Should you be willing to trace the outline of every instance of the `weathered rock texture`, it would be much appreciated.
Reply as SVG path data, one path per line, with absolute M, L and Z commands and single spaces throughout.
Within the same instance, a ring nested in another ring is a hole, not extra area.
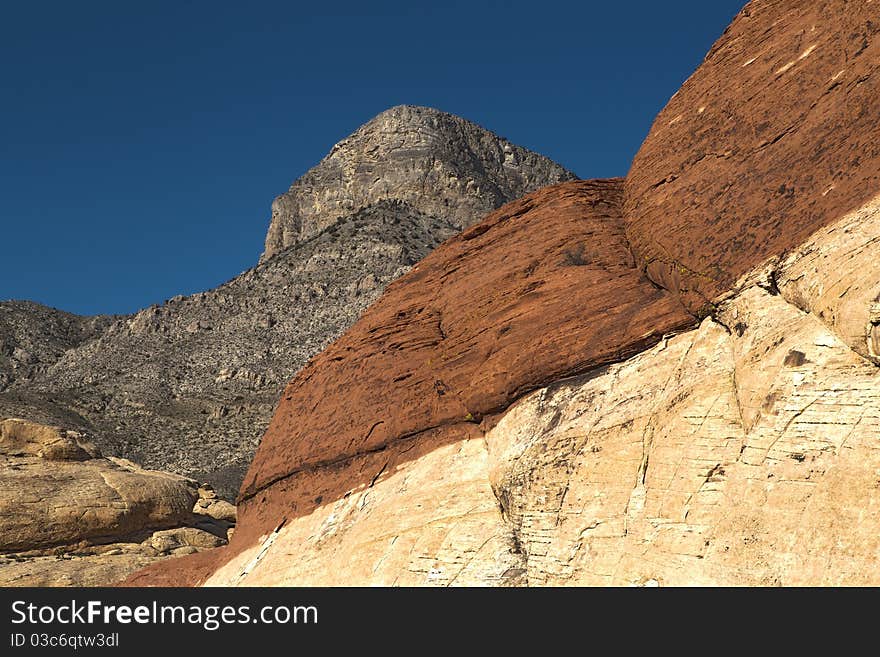
M 130 546 L 115 546 L 106 554 L 72 554 L 68 553 L 58 556 L 23 557 L 18 555 L 0 555 L 0 586 L 7 587 L 94 587 L 109 586 L 121 581 L 134 572 L 158 561 L 159 557 L 145 555 L 141 553 L 141 545 L 134 544 Z
M 880 12 L 871 0 L 798 2 L 794 0 L 763 0 L 749 3 L 713 47 L 702 64 L 658 116 L 628 175 L 626 189 L 627 232 L 638 258 L 654 281 L 681 294 L 686 305 L 695 313 L 761 261 L 801 244 L 815 231 L 870 200 L 880 188 L 880 40 Z
M 877 475 L 880 458 L 875 439 L 880 425 L 880 392 L 877 369 L 856 355 L 815 318 L 754 286 L 732 301 L 722 315 L 734 326 L 748 326 L 731 332 L 709 318 L 702 326 L 587 381 L 576 381 L 535 393 L 509 412 L 488 437 L 493 482 L 526 555 L 528 584 L 596 584 L 823 585 L 876 583 L 880 543 L 870 521 L 880 506 Z
M 375 484 L 362 486 L 332 503 L 319 506 L 311 514 L 294 520 L 238 556 L 213 576 L 209 583 L 221 585 L 310 585 L 335 586 L 372 583 L 408 586 L 430 583 L 440 585 L 514 585 L 522 582 L 523 557 L 517 547 L 515 535 L 501 517 L 489 484 L 485 443 L 480 437 L 469 438 L 465 427 L 448 436 L 454 442 L 426 452 L 418 460 L 405 462 Z M 297 556 L 290 559 L 277 559 L 282 552 Z
M 621 181 L 572 182 L 544 190 L 504 207 L 437 250 L 389 288 L 351 329 L 305 367 L 288 387 L 242 487 L 239 525 L 230 547 L 141 571 L 128 583 L 289 584 L 877 584 L 878 567 L 880 376 L 877 366 L 879 285 L 877 115 L 873 3 L 836 1 L 805 4 L 789 1 L 749 3 L 655 124 L 633 167 L 621 202 Z
M 35 549 L 90 539 L 104 539 L 109 535 L 122 536 L 146 530 L 173 526 L 188 518 L 197 497 L 195 485 L 182 477 L 154 471 L 146 471 L 124 461 L 103 459 L 93 446 L 81 443 L 75 433 L 13 419 L 0 422 L 0 445 L 4 459 L 4 466 L 0 475 L 0 551 Z
M 877 261 L 880 254 L 880 199 L 876 198 L 835 224 L 818 231 L 801 247 L 773 264 L 779 271 L 775 283 L 786 298 L 804 311 L 813 313 L 824 322 L 854 351 L 880 365 L 880 284 L 878 280 Z M 819 271 L 834 275 L 827 278 L 816 276 Z
M 458 230 L 469 226 L 500 205 L 547 185 L 576 178 L 572 174 L 550 160 L 499 137 L 462 118 L 430 108 L 413 106 L 398 106 L 383 112 L 334 147 L 322 161 L 293 184 L 288 192 L 275 199 L 263 256 L 264 260 L 292 245 L 317 233 L 360 208 L 389 199 L 402 201 L 424 214 L 445 219 Z
M 174 471 L 213 483 L 221 494 L 232 500 L 286 383 L 309 359 L 350 326 L 386 286 L 462 226 L 527 190 L 574 176 L 548 160 L 515 146 L 468 122 L 426 108 L 394 108 L 363 127 L 293 187 L 304 204 L 309 188 L 330 208 L 331 199 L 356 198 L 325 215 L 309 215 L 308 230 L 287 249 L 216 289 L 187 297 L 177 297 L 128 317 L 87 319 L 59 313 L 31 304 L 0 304 L 0 391 L 0 414 L 77 428 L 90 434 L 103 450 L 154 468 Z M 384 187 L 372 179 L 376 175 L 390 184 Z M 459 147 L 468 152 L 450 160 Z
M 187 553 L 178 548 L 205 549 L 225 544 L 227 531 L 234 523 L 234 508 L 231 512 L 206 489 L 199 489 L 196 482 L 174 474 L 143 469 L 124 459 L 102 457 L 97 448 L 77 432 L 17 419 L 0 420 L 0 585 L 110 584 L 163 555 Z M 210 513 L 219 504 L 218 513 Z

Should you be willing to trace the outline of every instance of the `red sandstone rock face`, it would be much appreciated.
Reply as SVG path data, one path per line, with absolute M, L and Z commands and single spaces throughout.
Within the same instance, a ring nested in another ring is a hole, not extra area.
M 880 110 L 878 82 L 880 7 L 868 0 L 808 2 L 786 0 L 749 3 L 658 118 L 627 178 L 624 203 L 621 180 L 566 183 L 545 189 L 509 204 L 441 247 L 391 287 L 351 330 L 311 362 L 289 385 L 243 485 L 238 528 L 230 548 L 149 569 L 130 580 L 132 584 L 198 583 L 233 553 L 250 546 L 285 520 L 302 515 L 444 444 L 483 432 L 480 420 L 506 408 L 517 396 L 566 376 L 626 358 L 656 341 L 664 333 L 693 324 L 695 315 L 753 266 L 804 241 L 810 234 L 873 197 L 880 187 Z
M 549 187 L 506 205 L 469 230 L 448 241 L 385 291 L 383 297 L 343 336 L 310 362 L 288 386 L 243 484 L 238 527 L 231 550 L 246 547 L 286 519 L 305 514 L 409 460 L 461 437 L 480 435 L 482 417 L 505 409 L 512 401 L 536 387 L 633 355 L 658 341 L 663 334 L 693 324 L 694 319 L 670 293 L 650 283 L 637 268 L 625 238 L 621 214 L 622 179 L 603 181 L 579 181 Z M 189 581 L 196 581 L 211 570 L 210 556 L 188 559 Z M 132 583 L 175 583 L 177 576 L 161 569 L 140 574 Z
M 728 289 L 737 277 L 766 258 L 796 246 L 816 230 L 862 204 L 880 190 L 880 5 L 869 0 L 765 0 L 748 3 L 714 46 L 703 63 L 658 116 L 631 169 L 626 184 L 627 235 L 652 280 L 681 293 L 686 304 L 694 313 L 707 301 Z
M 621 180 L 567 183 L 550 187 L 509 204 L 445 244 L 388 289 L 383 297 L 342 337 L 316 358 L 290 383 L 242 486 L 244 500 L 273 482 L 305 469 L 387 448 L 392 443 L 429 428 L 464 422 L 479 422 L 483 415 L 502 410 L 525 392 L 556 379 L 634 354 L 666 332 L 692 322 L 672 295 L 651 285 L 637 270 L 623 234 L 620 210 Z

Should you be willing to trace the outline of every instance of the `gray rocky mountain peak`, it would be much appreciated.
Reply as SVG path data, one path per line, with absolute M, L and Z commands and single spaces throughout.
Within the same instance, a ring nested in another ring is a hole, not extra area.
M 575 177 L 560 166 L 458 117 L 427 108 L 402 106 L 384 112 L 344 140 L 275 202 L 266 253 L 260 264 L 215 289 L 187 297 L 177 297 L 127 317 L 78 318 L 30 303 L 0 304 L 0 417 L 16 417 L 78 429 L 108 454 L 211 482 L 223 496 L 232 499 L 286 382 L 314 355 L 349 327 L 389 284 L 451 235 L 505 203 L 531 190 Z
M 390 199 L 403 201 L 426 215 L 443 217 L 458 229 L 464 228 L 504 203 L 549 184 L 574 179 L 575 175 L 547 158 L 516 145 L 467 120 L 432 108 L 402 105 L 384 111 L 335 146 L 323 160 L 294 183 L 288 191 L 275 199 L 262 261 L 269 258 L 285 248 L 314 235 L 343 216 L 376 202 Z

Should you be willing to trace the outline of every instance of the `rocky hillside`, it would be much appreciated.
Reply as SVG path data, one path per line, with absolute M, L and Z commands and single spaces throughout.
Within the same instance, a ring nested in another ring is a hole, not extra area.
M 322 197 L 355 199 L 336 215 L 309 223 L 308 233 L 257 266 L 216 289 L 187 297 L 176 297 L 129 317 L 87 319 L 51 312 L 33 304 L 12 303 L 0 307 L 0 378 L 8 371 L 6 389 L 0 392 L 0 417 L 18 417 L 85 430 L 106 453 L 128 458 L 149 467 L 176 472 L 212 483 L 227 499 L 234 499 L 246 468 L 276 406 L 282 388 L 304 363 L 349 327 L 385 287 L 461 227 L 478 219 L 480 214 L 529 190 L 573 176 L 552 162 L 515 146 L 464 120 L 424 108 L 394 108 L 366 125 L 293 186 L 300 191 L 320 183 Z M 458 176 L 475 184 L 424 191 L 436 163 L 446 162 L 452 151 L 444 150 L 464 138 L 470 146 L 469 156 L 454 166 Z M 340 177 L 338 167 L 343 154 L 346 167 L 368 162 L 396 185 L 380 194 L 360 186 L 365 180 Z M 493 158 L 506 151 L 512 155 L 497 167 Z M 415 134 L 431 136 L 411 149 Z M 9 352 L 12 364 L 6 367 L 2 354 Z
M 50 407 L 55 415 L 70 409 L 107 453 L 120 455 L 151 467 L 181 472 L 212 483 L 233 499 L 244 471 L 274 409 L 281 387 L 306 361 L 350 325 L 386 285 L 453 232 L 447 223 L 423 215 L 403 204 L 388 202 L 360 210 L 340 223 L 216 289 L 189 297 L 180 297 L 113 322 L 96 340 L 67 352 L 41 375 L 13 386 L 0 397 L 0 414 L 29 417 L 28 406 Z M 69 415 L 53 421 L 68 425 Z
M 749 2 L 655 123 L 626 180 L 558 184 L 507 205 L 436 250 L 386 290 L 353 327 L 306 366 L 289 384 L 242 486 L 238 528 L 229 547 L 148 568 L 128 581 L 135 584 L 293 585 L 321 584 L 454 585 L 878 584 L 877 527 L 880 412 L 880 186 L 877 157 L 880 111 L 876 49 L 877 13 L 871 2 L 767 0 Z
M 82 317 L 27 301 L 0 301 L 0 392 L 18 379 L 29 380 L 44 371 L 66 352 L 98 336 L 114 319 L 108 316 Z
M 430 108 L 413 106 L 397 106 L 382 113 L 335 146 L 321 162 L 294 183 L 289 191 L 274 200 L 263 260 L 296 243 L 312 236 L 358 208 L 386 200 L 402 200 L 425 215 L 443 218 L 459 230 L 506 202 L 546 185 L 573 179 L 574 175 L 550 160 L 497 136 L 462 118 Z

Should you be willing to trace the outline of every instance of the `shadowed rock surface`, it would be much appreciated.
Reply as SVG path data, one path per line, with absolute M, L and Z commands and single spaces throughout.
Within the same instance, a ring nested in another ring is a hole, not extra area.
M 385 111 L 337 144 L 323 160 L 294 183 L 289 191 L 274 200 L 263 260 L 287 247 L 312 236 L 358 208 L 389 199 L 404 201 L 420 212 L 431 216 L 442 217 L 458 230 L 465 228 L 504 203 L 547 185 L 574 179 L 574 175 L 547 158 L 516 145 L 462 118 L 430 108 L 402 105 Z

